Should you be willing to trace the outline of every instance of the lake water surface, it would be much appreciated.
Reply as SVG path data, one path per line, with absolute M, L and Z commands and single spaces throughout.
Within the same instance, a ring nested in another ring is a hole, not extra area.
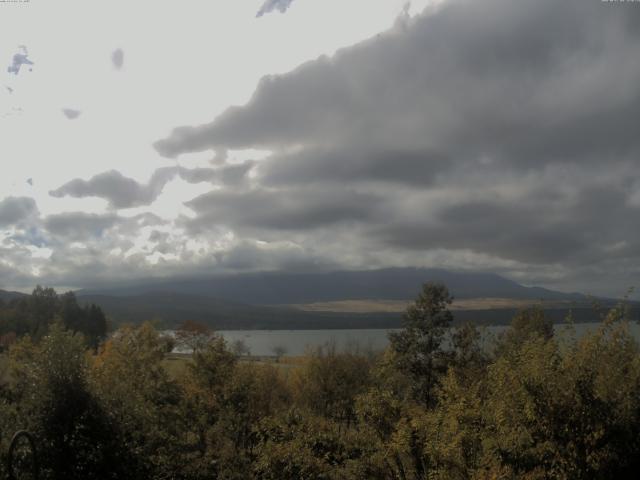
M 274 355 L 274 348 L 283 347 L 288 355 L 303 355 L 307 350 L 328 344 L 334 344 L 338 350 L 352 349 L 356 347 L 362 350 L 383 350 L 388 344 L 387 333 L 398 330 L 378 329 L 362 329 L 350 330 L 254 330 L 218 331 L 227 341 L 231 345 L 237 340 L 242 340 L 250 350 L 251 355 L 260 356 L 267 356 Z M 502 326 L 480 327 L 483 342 L 487 347 L 499 333 L 508 327 Z M 579 323 L 573 325 L 577 337 L 597 328 L 601 324 L 595 323 Z M 640 325 L 631 322 L 630 329 L 635 338 L 640 340 Z M 567 335 L 567 325 L 559 324 L 554 327 L 557 335 Z

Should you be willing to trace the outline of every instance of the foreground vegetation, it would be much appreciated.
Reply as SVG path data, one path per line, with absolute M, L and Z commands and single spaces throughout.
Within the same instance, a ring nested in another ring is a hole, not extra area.
M 406 310 L 404 330 L 391 336 L 389 349 L 379 354 L 354 351 L 342 353 L 329 346 L 310 352 L 295 369 L 243 361 L 219 337 L 187 328 L 183 338 L 193 342 L 194 354 L 177 376 L 166 371 L 167 355 L 173 345 L 149 324 L 121 328 L 102 342 L 84 326 L 68 323 L 58 303 L 39 318 L 38 328 L 25 330 L 9 348 L 4 358 L 0 394 L 1 455 L 6 455 L 10 432 L 25 428 L 35 433 L 45 478 L 58 479 L 292 479 L 576 479 L 635 478 L 640 465 L 640 350 L 629 331 L 624 308 L 611 309 L 598 330 L 576 340 L 570 333 L 557 339 L 542 310 L 523 310 L 489 350 L 480 348 L 478 331 L 470 324 L 451 330 L 450 295 L 443 285 L 426 284 L 420 297 Z M 28 305 L 0 307 L 4 317 L 33 308 Z M 443 339 L 451 332 L 452 348 L 443 349 Z

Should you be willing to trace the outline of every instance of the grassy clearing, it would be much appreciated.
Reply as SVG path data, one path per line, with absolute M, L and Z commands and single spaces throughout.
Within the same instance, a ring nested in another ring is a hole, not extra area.
M 412 301 L 406 300 L 372 300 L 348 300 L 310 303 L 306 304 L 293 304 L 288 306 L 302 311 L 313 312 L 358 313 L 403 313 Z M 508 309 L 523 309 L 538 305 L 547 308 L 569 307 L 572 302 L 564 301 L 546 301 L 527 299 L 495 298 L 469 298 L 467 299 L 456 299 L 451 306 L 450 310 L 485 310 Z
M 165 357 L 161 365 L 165 368 L 171 379 L 175 380 L 183 376 L 187 368 L 187 365 L 191 363 L 191 359 L 189 355 L 174 354 L 170 354 Z

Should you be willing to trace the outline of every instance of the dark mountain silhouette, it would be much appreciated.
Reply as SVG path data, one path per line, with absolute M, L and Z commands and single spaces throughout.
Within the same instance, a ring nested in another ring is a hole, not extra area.
M 4 301 L 8 301 L 12 300 L 16 298 L 18 298 L 27 295 L 23 293 L 10 291 L 0 290 L 0 298 Z
M 125 286 L 79 291 L 78 295 L 99 294 L 115 296 L 131 296 L 156 291 L 195 295 L 227 301 L 255 305 L 277 305 L 346 300 L 368 299 L 413 300 L 419 292 L 422 284 L 428 281 L 442 282 L 447 285 L 455 298 L 502 298 L 561 301 L 586 301 L 586 296 L 575 293 L 564 293 L 537 287 L 527 287 L 493 273 L 455 272 L 437 269 L 392 268 L 369 271 L 343 271 L 324 273 L 257 273 L 177 279 L 151 280 Z
M 77 292 L 80 300 L 99 304 L 115 321 L 136 322 L 155 319 L 160 325 L 171 327 L 187 319 L 203 322 L 219 329 L 262 328 L 266 329 L 385 328 L 401 326 L 401 312 L 304 311 L 290 305 L 347 300 L 400 300 L 409 302 L 417 296 L 423 283 L 433 281 L 445 283 L 457 299 L 497 298 L 519 300 L 530 300 L 532 305 L 543 299 L 549 316 L 554 322 L 562 322 L 571 308 L 575 321 L 598 321 L 598 316 L 589 304 L 587 296 L 576 293 L 564 293 L 537 287 L 527 287 L 493 273 L 455 272 L 437 269 L 393 268 L 371 271 L 343 271 L 324 273 L 259 273 L 140 281 L 127 285 L 88 289 Z M 456 322 L 470 321 L 480 324 L 507 324 L 518 309 L 515 301 L 513 307 L 454 311 Z
M 433 281 L 445 283 L 456 299 L 513 299 L 514 303 L 502 308 L 461 309 L 454 312 L 456 322 L 471 321 L 478 324 L 507 324 L 523 303 L 535 304 L 542 300 L 549 317 L 556 322 L 561 322 L 571 309 L 576 322 L 596 321 L 600 318 L 591 307 L 587 296 L 577 293 L 564 293 L 537 287 L 527 287 L 493 273 L 457 272 L 436 269 L 392 268 L 372 271 L 341 271 L 325 273 L 289 273 L 275 272 L 137 281 L 130 284 L 80 290 L 76 292 L 80 303 L 96 303 L 116 322 L 139 323 L 146 320 L 155 320 L 159 326 L 171 328 L 186 320 L 200 321 L 218 329 L 301 329 L 344 328 L 388 328 L 401 326 L 402 312 L 375 310 L 365 312 L 343 311 L 312 311 L 292 307 L 293 305 L 348 300 L 393 300 L 410 302 L 417 296 L 423 283 Z M 0 298 L 7 300 L 23 294 L 0 291 Z M 610 305 L 612 301 L 604 299 L 603 305 Z
M 402 312 L 367 312 L 361 313 L 333 311 L 305 311 L 285 306 L 251 305 L 222 301 L 197 295 L 155 291 L 137 295 L 118 296 L 98 295 L 84 295 L 79 297 L 80 302 L 94 303 L 100 306 L 115 323 L 139 323 L 149 320 L 154 321 L 159 328 L 174 328 L 185 320 L 191 320 L 206 324 L 215 329 L 265 329 L 269 330 L 286 329 L 322 329 L 397 328 L 402 325 Z M 455 324 L 471 322 L 479 325 L 507 325 L 516 313 L 519 308 L 508 308 L 465 310 L 453 310 Z M 545 311 L 547 316 L 555 323 L 562 323 L 571 309 L 574 322 L 578 323 L 599 321 L 598 312 L 583 303 L 567 304 L 551 304 Z M 638 317 L 638 308 L 634 308 L 634 316 Z
M 83 295 L 79 297 L 80 302 L 93 303 L 98 305 L 117 323 L 140 323 L 147 320 L 154 321 L 160 328 L 174 328 L 186 319 L 207 324 L 216 329 L 268 329 L 379 328 L 392 328 L 400 325 L 401 314 L 376 313 L 358 314 L 334 312 L 326 312 L 318 313 L 301 311 L 293 308 L 273 306 L 258 306 L 217 300 L 204 296 L 158 291 L 136 295 L 119 296 L 97 295 Z

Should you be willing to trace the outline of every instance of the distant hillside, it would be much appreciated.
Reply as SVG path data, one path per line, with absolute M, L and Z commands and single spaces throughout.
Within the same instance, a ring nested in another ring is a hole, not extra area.
M 25 294 L 18 292 L 14 292 L 10 291 L 0 290 L 0 297 L 3 301 L 7 301 L 24 296 L 25 296 Z
M 149 292 L 144 294 L 123 296 L 87 295 L 79 297 L 80 302 L 97 303 L 115 323 L 140 323 L 148 320 L 155 321 L 159 328 L 173 328 L 185 320 L 191 320 L 206 324 L 215 329 L 235 330 L 242 329 L 264 329 L 268 330 L 289 329 L 346 329 L 369 328 L 396 328 L 402 325 L 402 313 L 397 311 L 358 312 L 354 311 L 307 311 L 296 308 L 269 306 L 257 306 L 221 301 L 201 296 L 163 292 Z M 512 308 L 488 308 L 473 310 L 453 310 L 455 323 L 471 322 L 480 325 L 493 325 L 508 324 L 517 311 L 517 307 Z M 580 306 L 573 309 L 574 321 L 579 323 L 598 321 L 597 313 L 589 307 Z M 561 308 L 552 306 L 545 309 L 548 316 L 557 324 L 565 319 L 570 307 L 566 306 Z
M 555 322 L 561 322 L 572 307 L 576 321 L 597 321 L 597 316 L 588 305 L 586 296 L 579 294 L 568 294 L 537 287 L 527 287 L 495 274 L 455 272 L 433 269 L 394 268 L 370 271 L 297 274 L 287 273 L 264 273 L 146 281 L 127 286 L 77 291 L 80 301 L 98 303 L 115 321 L 136 323 L 146 320 L 155 320 L 161 325 L 170 327 L 188 319 L 206 323 L 218 329 L 290 329 L 355 328 L 388 328 L 401 326 L 403 305 L 415 299 L 424 282 L 433 281 L 445 283 L 458 301 L 454 306 L 455 321 L 470 321 L 480 324 L 507 324 L 519 308 L 543 300 L 545 309 Z
M 216 329 L 328 329 L 355 328 L 392 328 L 401 326 L 403 309 L 418 295 L 422 284 L 428 281 L 444 282 L 456 298 L 452 307 L 456 323 L 469 321 L 482 325 L 507 324 L 519 308 L 541 303 L 547 314 L 555 322 L 562 322 L 571 309 L 575 322 L 590 322 L 600 320 L 584 295 L 563 293 L 535 287 L 527 287 L 491 273 L 463 273 L 432 269 L 398 268 L 372 271 L 306 274 L 268 273 L 138 282 L 132 286 L 77 291 L 79 303 L 96 303 L 115 323 L 140 323 L 147 320 L 155 321 L 159 327 L 173 328 L 186 319 L 202 322 Z M 25 294 L 0 290 L 0 298 L 6 301 Z M 634 303 L 634 318 L 638 317 L 640 304 Z M 612 302 L 604 300 L 605 307 Z
M 186 320 L 191 320 L 206 324 L 216 329 L 316 329 L 365 328 L 392 328 L 400 325 L 401 315 L 397 313 L 377 313 L 357 314 L 342 312 L 324 312 L 318 313 L 301 311 L 293 308 L 269 306 L 257 306 L 221 301 L 202 296 L 158 291 L 138 295 L 118 296 L 96 295 L 83 295 L 79 297 L 80 303 L 97 303 L 116 323 L 140 323 L 148 320 L 156 322 L 160 328 L 172 328 Z
M 419 292 L 422 284 L 428 281 L 444 282 L 456 298 L 502 298 L 565 301 L 583 301 L 587 298 L 580 294 L 568 294 L 537 287 L 527 287 L 492 273 L 453 272 L 436 269 L 392 268 L 367 271 L 296 274 L 292 273 L 259 273 L 180 279 L 174 279 L 140 282 L 134 285 L 81 291 L 78 295 L 99 294 L 115 296 L 125 296 L 138 295 L 153 291 L 159 291 L 202 296 L 232 302 L 255 305 L 299 304 L 347 300 L 413 300 Z

